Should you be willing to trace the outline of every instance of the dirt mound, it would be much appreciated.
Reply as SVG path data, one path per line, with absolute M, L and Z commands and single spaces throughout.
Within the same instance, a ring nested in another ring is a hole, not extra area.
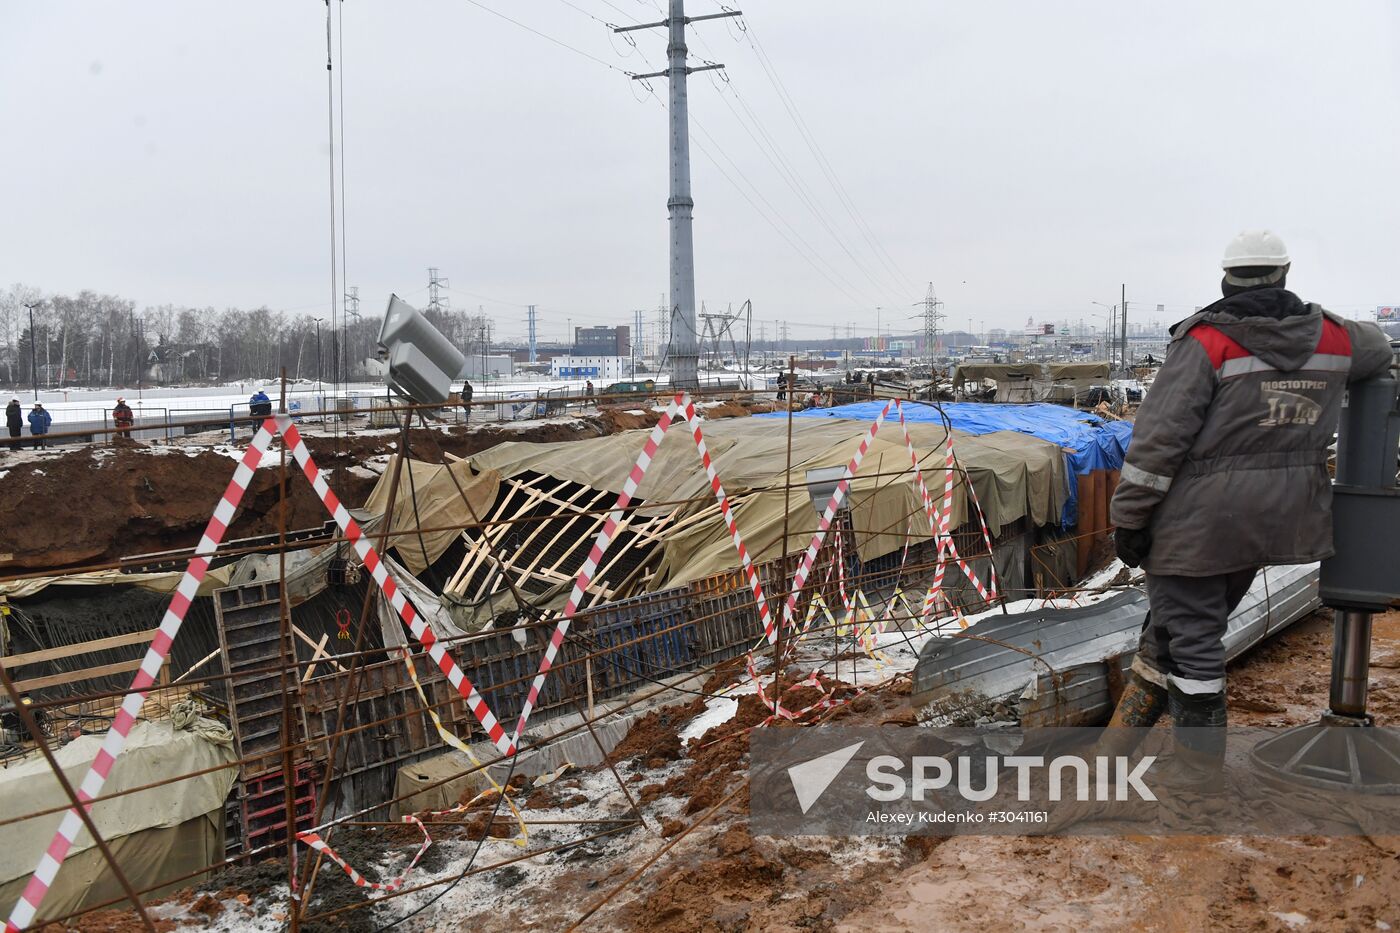
M 744 417 L 754 413 L 742 403 L 731 401 L 726 401 L 701 410 L 702 417 L 709 420 L 732 417 Z
M 683 725 L 704 709 L 704 700 L 698 698 L 681 707 L 673 706 L 652 711 L 642 716 L 633 724 L 624 738 L 608 755 L 608 762 L 613 763 L 637 756 L 644 756 L 647 767 L 658 767 L 669 761 L 679 759 L 682 754 L 679 732 Z
M 121 557 L 196 545 L 237 465 L 229 457 L 214 453 L 158 453 L 148 448 L 124 447 L 97 451 L 85 449 L 11 468 L 0 481 L 0 501 L 6 505 L 4 522 L 0 522 L 0 552 L 14 555 L 4 570 L 52 569 L 117 560 Z M 278 521 L 278 469 L 260 469 L 254 475 L 227 538 L 276 533 Z M 327 518 L 325 510 L 293 461 L 288 470 L 288 529 L 320 526 Z M 374 481 L 336 469 L 327 479 L 346 504 L 360 505 Z

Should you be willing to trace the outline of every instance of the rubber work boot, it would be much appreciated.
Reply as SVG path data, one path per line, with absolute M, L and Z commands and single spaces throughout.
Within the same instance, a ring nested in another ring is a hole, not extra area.
M 1197 694 L 1184 693 L 1173 682 L 1168 689 L 1168 708 L 1173 724 L 1174 753 L 1164 778 L 1165 783 L 1175 787 L 1208 790 L 1222 785 L 1226 744 L 1227 707 L 1225 693 Z
M 1145 736 L 1143 730 L 1153 727 L 1168 709 L 1169 701 L 1167 689 L 1148 680 L 1136 670 L 1130 670 L 1125 688 L 1109 723 L 1099 738 L 1096 747 L 1096 754 L 1114 757 L 1132 755 Z
M 1154 725 L 1168 709 L 1168 690 L 1152 682 L 1135 669 L 1129 672 L 1125 687 L 1108 726 L 1102 731 L 1087 756 L 1091 769 L 1096 768 L 1101 757 L 1113 763 L 1119 758 L 1130 758 Z M 1044 833 L 1059 834 L 1080 823 L 1090 822 L 1113 813 L 1117 819 L 1132 818 L 1121 804 L 1090 800 L 1085 801 L 1063 800 L 1049 805 L 1050 813 L 1044 829 Z

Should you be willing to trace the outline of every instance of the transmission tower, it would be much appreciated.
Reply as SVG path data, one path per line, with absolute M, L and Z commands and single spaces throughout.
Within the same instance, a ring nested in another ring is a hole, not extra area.
M 655 326 L 656 338 L 655 351 L 658 357 L 658 368 L 663 359 L 669 355 L 671 350 L 670 341 L 671 312 L 666 303 L 666 297 L 664 293 L 662 293 L 656 313 L 656 322 Z
M 447 296 L 443 295 L 441 291 L 450 287 L 447 279 L 441 276 L 438 268 L 430 267 L 428 271 L 429 275 L 429 282 L 428 286 L 429 296 L 428 310 L 437 311 L 446 311 L 449 306 L 449 300 Z
M 922 302 L 915 302 L 916 306 L 922 304 L 924 309 L 923 314 L 925 352 L 927 356 L 930 370 L 930 379 L 934 379 L 934 370 L 936 346 L 938 341 L 939 323 L 945 316 L 941 311 L 944 303 L 936 297 L 936 293 L 932 281 L 928 286 L 927 294 Z
M 737 315 L 732 313 L 732 305 L 729 311 L 722 313 L 701 312 L 699 316 L 703 322 L 702 343 L 708 343 L 712 368 L 715 361 L 721 357 L 722 342 L 727 336 L 731 352 L 737 362 L 739 357 L 733 329 L 743 312 Z
M 686 26 L 692 22 L 738 16 L 735 10 L 689 17 L 684 14 L 684 0 L 670 0 L 668 19 L 658 22 L 615 28 L 614 32 L 623 33 L 635 30 L 667 27 L 669 35 L 668 47 L 669 67 L 665 71 L 632 76 L 636 80 L 665 76 L 669 81 L 670 149 L 670 195 L 667 203 L 670 221 L 670 330 L 673 385 L 683 387 L 698 387 L 698 364 L 699 352 L 696 314 L 692 225 L 693 200 L 691 196 L 689 150 L 687 76 L 693 72 L 720 69 L 723 65 L 711 63 L 693 67 L 687 65 Z
M 348 286 L 344 297 L 345 305 L 345 313 L 341 316 L 342 337 L 339 355 L 342 369 L 348 369 L 347 363 L 350 359 L 350 344 L 348 330 L 348 321 L 352 316 L 358 325 L 360 320 L 358 286 Z M 348 372 L 340 371 L 341 381 L 347 381 Z
M 528 341 L 528 363 L 535 363 L 537 359 L 537 344 L 536 333 L 537 319 L 536 306 L 530 304 L 527 309 Z

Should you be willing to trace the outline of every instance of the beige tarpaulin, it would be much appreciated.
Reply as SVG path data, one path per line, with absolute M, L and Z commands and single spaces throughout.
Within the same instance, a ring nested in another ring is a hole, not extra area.
M 404 813 L 420 813 L 425 810 L 441 811 L 449 809 L 491 787 L 484 770 L 477 770 L 468 757 L 457 750 L 450 750 L 440 755 L 423 759 L 400 768 L 396 774 L 394 800 L 390 813 L 390 819 L 399 819 Z
M 47 587 L 56 585 L 77 586 L 132 585 L 157 592 L 173 593 L 183 576 L 183 572 L 153 573 L 123 573 L 117 570 L 105 570 L 70 575 L 37 577 L 0 583 L 0 596 L 12 599 L 21 599 L 34 596 Z M 227 585 L 233 570 L 232 564 L 209 570 L 199 587 L 197 596 L 208 596 L 216 589 Z
M 91 811 L 95 824 L 122 864 L 123 871 L 138 891 L 222 858 L 223 807 L 238 771 L 234 765 L 178 782 L 97 802 Z M 170 722 L 137 722 L 103 789 L 106 795 L 232 762 L 236 757 L 232 747 L 212 743 L 192 731 L 176 730 Z M 58 875 L 43 905 L 47 916 L 61 916 L 82 906 L 122 894 L 85 828 L 80 832 L 64 869 Z M 0 846 L 0 903 L 13 904 L 64 815 L 62 811 L 6 826 L 4 846 Z M 69 803 L 42 756 L 35 755 L 0 772 L 0 796 L 7 816 L 36 812 Z M 102 735 L 85 735 L 54 753 L 74 787 L 80 782 L 102 743 Z
M 1047 363 L 1051 378 L 1056 382 L 1063 382 L 1103 380 L 1108 378 L 1110 374 L 1110 365 L 1105 361 L 1097 362 L 1065 363 Z
M 445 530 L 395 537 L 391 541 L 403 564 L 414 574 L 420 574 L 443 554 L 460 532 L 459 527 L 473 523 L 472 511 L 483 517 L 496 498 L 501 475 L 490 469 L 474 474 L 467 461 L 459 461 L 450 465 L 426 463 L 409 459 L 405 463 L 399 479 L 399 488 L 390 527 L 391 533 L 423 528 L 441 528 Z M 364 511 L 374 515 L 383 515 L 388 508 L 392 464 L 385 471 L 364 505 Z
M 1063 455 L 1056 445 L 1010 431 L 975 437 L 954 431 L 954 447 L 960 466 L 969 473 L 992 533 L 1026 515 L 1036 526 L 1056 520 L 1067 492 Z M 932 533 L 911 476 L 907 450 L 896 428 L 887 433 L 883 428 L 870 446 L 850 491 L 851 519 L 861 560 L 869 560 L 903 547 L 906 531 L 920 537 Z M 806 469 L 845 465 L 859 444 L 859 437 L 836 445 L 793 471 L 791 493 L 784 491 L 781 470 L 765 485 L 771 487 L 743 499 L 734 513 L 755 562 L 776 558 L 784 551 L 803 551 L 817 528 L 818 514 L 804 485 Z M 658 579 L 669 587 L 739 566 L 727 529 L 716 513 L 714 521 L 698 524 L 668 537 Z M 936 503 L 942 500 L 944 480 L 943 428 L 919 423 L 909 426 L 925 481 Z M 968 503 L 960 472 L 956 475 L 951 523 L 956 528 L 968 520 Z M 780 547 L 785 511 L 788 517 L 788 547 Z
M 830 419 L 799 419 L 792 424 L 792 491 L 784 495 L 788 423 L 782 419 L 730 419 L 704 424 L 705 441 L 727 492 L 736 500 L 735 518 L 756 561 L 778 556 L 785 511 L 788 516 L 789 550 L 802 550 L 815 528 L 817 516 L 803 485 L 807 469 L 846 464 L 868 430 L 864 422 Z M 953 433 L 960 465 L 970 473 L 993 533 L 1025 515 L 1038 525 L 1056 520 L 1067 493 L 1063 454 L 1056 445 L 1012 431 L 975 436 Z M 661 566 L 652 588 L 671 586 L 738 566 L 733 546 L 712 499 L 700 459 L 683 425 L 669 431 L 638 490 L 638 497 L 651 502 L 697 499 L 685 508 L 686 517 L 709 514 L 668 537 Z M 912 483 L 907 452 L 896 423 L 886 423 L 870 449 L 853 486 L 851 502 L 861 557 L 868 560 L 901 547 L 909 524 L 916 535 L 930 532 Z M 542 473 L 597 488 L 619 491 L 647 438 L 646 430 L 607 437 L 556 444 L 505 443 L 472 457 L 473 464 L 511 477 L 525 472 Z M 909 427 L 932 496 L 942 498 L 944 430 L 938 425 L 916 424 Z M 952 521 L 955 527 L 966 520 L 966 501 L 960 488 L 955 493 Z

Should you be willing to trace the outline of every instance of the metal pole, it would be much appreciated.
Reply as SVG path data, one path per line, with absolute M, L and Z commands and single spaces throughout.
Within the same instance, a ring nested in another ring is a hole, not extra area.
M 31 347 L 31 377 L 35 402 L 39 402 L 39 393 L 37 375 L 37 333 L 35 328 L 33 310 L 36 305 L 28 303 L 30 329 Z
M 670 144 L 670 195 L 668 202 L 670 233 L 671 355 L 673 385 L 683 388 L 698 388 L 698 358 L 692 225 L 693 200 L 691 196 L 688 127 L 686 20 L 683 0 L 669 0 L 669 106 L 671 137 Z
M 1334 640 L 1329 701 L 1330 713 L 1362 719 L 1366 714 L 1372 615 L 1370 611 L 1337 609 L 1334 613 Z
M 786 452 L 784 482 L 784 505 L 782 546 L 778 556 L 780 569 L 779 579 L 787 578 L 786 556 L 788 552 L 792 458 L 793 400 L 795 381 L 795 356 L 789 356 L 789 366 L 785 399 L 787 410 Z M 783 630 L 786 613 L 780 612 L 776 624 L 774 651 L 774 700 L 776 705 L 782 694 L 782 681 L 784 646 Z M 758 687 L 761 693 L 762 688 L 760 683 Z
M 1120 295 L 1121 357 L 1120 355 L 1122 369 L 1126 371 L 1129 366 L 1127 328 L 1127 312 L 1128 304 L 1126 300 L 1126 283 L 1120 285 L 1121 290 Z
M 287 492 L 287 441 L 282 437 L 280 446 L 278 517 L 278 550 L 281 653 L 284 667 L 281 674 L 283 755 L 282 765 L 284 785 L 284 814 L 286 830 L 287 875 L 289 886 L 289 926 L 292 933 L 297 933 L 300 927 L 296 841 L 296 810 L 294 741 L 292 704 L 296 678 L 295 669 L 296 655 L 292 638 L 286 570 Z M 282 367 L 279 413 L 287 413 L 287 387 L 286 372 Z

